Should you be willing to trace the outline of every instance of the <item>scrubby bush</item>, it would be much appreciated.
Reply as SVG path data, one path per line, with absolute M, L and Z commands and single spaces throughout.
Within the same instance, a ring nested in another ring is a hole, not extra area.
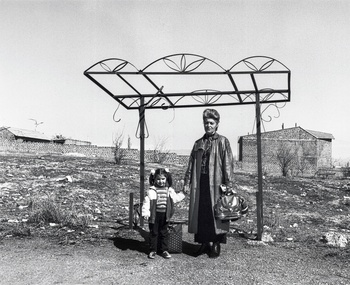
M 61 226 L 75 227 L 79 227 L 86 228 L 89 224 L 91 220 L 90 215 L 77 213 L 75 210 L 69 211 L 62 209 L 60 205 L 51 198 L 48 198 L 39 202 L 37 201 L 31 201 L 31 212 L 29 216 L 28 222 L 38 224 L 46 224 L 53 223 L 58 224 Z
M 124 139 L 123 133 L 118 133 L 116 136 L 115 140 L 114 138 L 114 158 L 115 162 L 117 165 L 121 165 L 125 158 L 126 154 L 126 149 L 122 148 L 122 146 Z M 128 140 L 128 147 L 131 147 L 130 140 Z
M 343 167 L 342 170 L 343 177 L 347 177 L 346 178 L 350 177 L 350 167 Z
M 155 144 L 152 157 L 152 161 L 156 163 L 160 163 L 161 164 L 165 162 L 169 156 L 170 152 L 170 150 L 166 147 L 168 138 L 161 138 L 156 141 Z

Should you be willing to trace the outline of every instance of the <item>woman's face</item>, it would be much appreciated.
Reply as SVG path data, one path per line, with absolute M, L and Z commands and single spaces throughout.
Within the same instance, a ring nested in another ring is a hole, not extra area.
M 204 128 L 207 135 L 211 135 L 215 133 L 218 127 L 218 124 L 214 119 L 210 118 L 205 118 L 203 124 L 204 122 Z

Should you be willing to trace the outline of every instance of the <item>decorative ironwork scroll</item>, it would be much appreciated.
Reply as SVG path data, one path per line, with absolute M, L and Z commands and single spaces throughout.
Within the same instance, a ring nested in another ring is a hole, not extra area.
M 160 109 L 194 107 L 235 105 L 256 104 L 256 94 L 259 94 L 259 100 L 261 104 L 275 104 L 290 101 L 290 81 L 291 73 L 289 69 L 277 60 L 267 56 L 255 56 L 246 58 L 238 62 L 227 70 L 215 62 L 205 57 L 193 54 L 175 54 L 158 59 L 140 70 L 128 61 L 116 58 L 111 58 L 98 62 L 87 69 L 84 74 L 114 99 L 127 109 L 139 109 L 142 99 L 144 109 Z

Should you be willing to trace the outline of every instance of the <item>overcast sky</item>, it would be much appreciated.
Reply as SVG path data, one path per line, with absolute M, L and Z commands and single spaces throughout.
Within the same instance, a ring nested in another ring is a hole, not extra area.
M 100 60 L 114 57 L 130 61 L 140 70 L 158 58 L 177 53 L 193 53 L 209 58 L 228 70 L 236 62 L 250 56 L 271 56 L 286 65 L 292 72 L 292 100 L 281 110 L 279 117 L 264 125 L 266 131 L 292 127 L 296 124 L 304 128 L 333 134 L 333 158 L 350 158 L 350 133 L 346 124 L 350 121 L 349 105 L 350 101 L 349 83 L 350 75 L 350 1 L 324 0 L 310 1 L 219 0 L 201 1 L 188 0 L 120 1 L 72 1 L 0 0 L 0 93 L 0 125 L 35 130 L 34 119 L 41 123 L 36 130 L 49 135 L 61 134 L 66 137 L 89 141 L 96 145 L 111 146 L 116 134 L 123 132 L 126 146 L 127 136 L 131 137 L 132 147 L 139 148 L 139 141 L 135 136 L 138 120 L 138 112 L 119 108 L 116 102 L 83 75 L 84 70 Z M 168 149 L 191 149 L 194 141 L 203 134 L 201 114 L 204 108 L 160 111 L 148 110 L 146 114 L 149 137 L 146 141 L 146 149 L 150 148 L 161 139 L 167 139 Z M 233 151 L 237 153 L 237 137 L 253 132 L 255 111 L 252 106 L 217 107 L 222 117 L 219 132 L 230 139 Z

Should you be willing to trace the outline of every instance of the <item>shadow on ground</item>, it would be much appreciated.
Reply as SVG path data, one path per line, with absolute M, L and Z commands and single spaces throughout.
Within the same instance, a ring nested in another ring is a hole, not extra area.
M 149 232 L 143 229 L 143 228 L 138 227 L 136 228 L 135 228 L 143 239 L 144 240 L 139 240 L 132 237 L 121 237 L 117 236 L 109 239 L 114 242 L 113 243 L 115 247 L 121 250 L 128 250 L 139 251 L 137 252 L 148 254 L 149 252 L 148 242 Z M 185 241 L 182 241 L 182 253 L 191 256 L 195 257 L 196 255 L 196 251 L 198 250 L 199 246 Z

